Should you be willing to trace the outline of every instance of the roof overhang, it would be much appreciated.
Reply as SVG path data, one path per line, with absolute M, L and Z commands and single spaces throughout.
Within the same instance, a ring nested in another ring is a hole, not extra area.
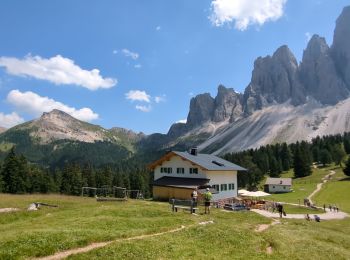
M 200 168 L 204 170 L 209 170 L 205 168 L 184 157 L 171 151 L 162 156 L 161 158 L 154 162 L 148 165 L 148 168 L 152 170 L 154 170 L 157 166 L 162 165 L 163 162 L 165 161 L 169 161 L 171 157 L 176 156 L 180 157 L 182 160 L 187 161 L 193 165 Z
M 199 178 L 193 178 L 173 177 L 165 176 L 163 177 L 158 179 L 153 182 L 153 186 L 167 187 L 171 187 L 187 189 L 193 189 L 201 187 L 207 187 L 210 180 L 211 179 Z

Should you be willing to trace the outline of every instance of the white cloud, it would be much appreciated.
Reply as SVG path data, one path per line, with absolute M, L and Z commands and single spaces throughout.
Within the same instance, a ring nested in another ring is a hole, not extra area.
M 306 32 L 305 35 L 307 43 L 308 42 L 309 42 L 312 36 L 310 32 Z
M 160 96 L 155 96 L 154 99 L 155 103 L 165 102 L 166 100 L 166 96 L 164 95 Z
M 156 31 L 160 31 L 161 30 L 161 26 L 157 26 L 156 29 Z
M 34 116 L 38 116 L 45 112 L 49 112 L 53 110 L 53 109 L 57 109 L 63 111 L 80 120 L 85 121 L 91 121 L 99 118 L 99 114 L 95 113 L 89 108 L 84 108 L 78 109 L 66 105 L 53 99 L 47 97 L 43 97 L 33 92 L 29 91 L 25 92 L 21 92 L 18 90 L 13 90 L 8 93 L 7 101 L 21 111 L 30 114 Z
M 135 109 L 136 107 L 136 109 L 141 111 L 144 112 L 150 112 L 151 110 L 151 106 L 150 105 L 146 106 L 142 105 L 136 105 Z
M 139 54 L 135 52 L 133 52 L 127 49 L 122 49 L 122 53 L 127 57 L 129 57 L 133 59 L 133 60 L 137 60 L 139 58 Z
M 187 123 L 187 119 L 184 119 L 176 121 L 176 123 L 181 123 L 186 124 Z
M 73 60 L 58 55 L 48 59 L 43 58 L 39 56 L 31 56 L 30 54 L 21 59 L 10 57 L 0 57 L 0 66 L 5 67 L 8 74 L 27 77 L 32 77 L 37 79 L 46 80 L 58 85 L 65 84 L 72 84 L 87 88 L 91 90 L 96 90 L 100 88 L 111 88 L 117 84 L 117 80 L 112 78 L 104 78 L 100 75 L 100 71 L 97 69 L 93 69 L 90 71 L 82 69 L 75 64 Z
M 211 4 L 212 12 L 210 19 L 215 26 L 221 26 L 226 23 L 230 23 L 234 22 L 234 27 L 239 30 L 243 31 L 247 29 L 248 26 L 256 24 L 261 25 L 268 21 L 274 21 L 280 18 L 283 14 L 284 10 L 283 10 L 287 0 L 213 0 Z
M 139 69 L 143 66 L 141 64 L 137 64 L 133 66 L 135 67 L 133 68 Z
M 118 52 L 118 50 L 113 50 L 112 52 L 113 54 L 117 54 Z
M 151 96 L 146 93 L 145 91 L 135 90 L 130 90 L 129 92 L 125 94 L 126 98 L 132 101 L 140 101 L 150 103 L 151 99 L 150 101 Z
M 5 114 L 1 112 L 0 113 L 0 126 L 7 128 L 8 128 L 12 127 L 16 125 L 24 122 L 24 119 L 17 114 L 16 112 L 12 112 L 11 114 Z

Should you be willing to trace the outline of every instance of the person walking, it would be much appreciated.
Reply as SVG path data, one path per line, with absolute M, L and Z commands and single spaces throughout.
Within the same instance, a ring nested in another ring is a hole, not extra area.
M 323 207 L 325 213 L 326 211 L 326 204 L 323 204 Z
M 198 188 L 195 188 L 192 193 L 191 195 L 192 199 L 193 202 L 196 203 L 198 198 L 198 190 L 197 192 Z
M 280 217 L 281 219 L 283 214 L 284 213 L 283 210 L 283 205 L 279 203 L 277 206 L 277 209 L 279 213 Z
M 212 197 L 212 192 L 211 194 L 209 187 L 208 189 L 207 187 L 206 192 L 204 195 L 205 210 L 205 214 L 210 214 L 210 205 Z
M 191 195 L 192 199 L 192 207 L 194 207 L 192 208 L 197 207 L 198 193 L 198 188 L 196 187 L 193 191 Z M 196 213 L 194 211 L 194 209 L 192 213 Z

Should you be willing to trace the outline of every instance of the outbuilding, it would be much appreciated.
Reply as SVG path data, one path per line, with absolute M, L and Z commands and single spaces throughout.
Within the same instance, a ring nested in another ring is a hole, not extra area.
M 264 191 L 270 193 L 286 193 L 291 191 L 292 183 L 292 179 L 290 178 L 267 178 L 267 179 L 264 186 Z

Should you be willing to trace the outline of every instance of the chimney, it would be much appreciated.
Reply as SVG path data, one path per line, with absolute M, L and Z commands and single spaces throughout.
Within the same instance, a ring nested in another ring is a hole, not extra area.
M 198 151 L 197 147 L 194 147 L 190 149 L 190 154 L 196 156 L 197 154 L 197 149 Z

